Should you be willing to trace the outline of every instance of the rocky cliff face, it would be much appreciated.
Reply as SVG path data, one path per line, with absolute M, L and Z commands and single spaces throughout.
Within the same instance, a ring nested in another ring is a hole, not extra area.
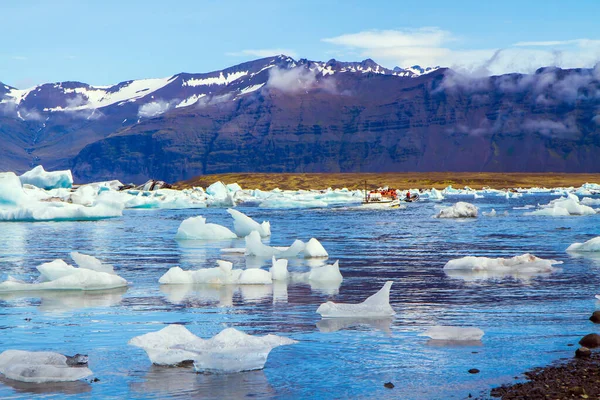
M 0 138 L 12 145 L 1 150 L 5 165 L 26 167 L 39 161 L 47 166 L 71 167 L 79 181 L 117 178 L 127 181 L 141 181 L 151 178 L 176 181 L 202 174 L 228 172 L 378 172 L 405 171 L 516 171 L 596 172 L 600 170 L 600 161 L 597 156 L 600 144 L 600 70 L 541 69 L 532 75 L 509 75 L 480 78 L 467 78 L 446 69 L 386 69 L 369 60 L 359 63 L 297 61 L 281 56 L 252 62 L 208 74 L 183 74 L 150 82 L 132 81 L 101 89 L 81 84 L 70 83 L 27 93 L 14 108 L 22 115 L 10 118 L 6 111 L 0 122 Z M 2 101 L 18 98 L 10 88 L 0 95 Z M 32 109 L 47 119 L 27 118 Z M 61 91 L 72 99 L 62 101 Z

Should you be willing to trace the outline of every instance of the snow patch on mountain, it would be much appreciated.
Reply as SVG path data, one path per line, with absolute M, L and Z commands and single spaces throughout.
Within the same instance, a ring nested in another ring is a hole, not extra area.
M 198 86 L 223 85 L 227 85 L 247 75 L 248 75 L 248 71 L 241 71 L 237 72 L 230 73 L 225 76 L 222 71 L 218 76 L 214 77 L 202 78 L 193 78 L 183 82 L 181 86 L 191 86 L 193 87 Z

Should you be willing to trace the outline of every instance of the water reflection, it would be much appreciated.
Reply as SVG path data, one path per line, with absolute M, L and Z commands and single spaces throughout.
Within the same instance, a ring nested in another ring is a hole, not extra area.
M 177 368 L 152 365 L 141 382 L 133 382 L 129 383 L 130 390 L 137 393 L 158 395 L 159 397 L 168 396 L 187 397 L 191 396 L 206 399 L 222 399 L 259 398 L 272 397 L 275 393 L 262 370 L 230 374 L 198 374 L 191 368 Z
M 449 340 L 429 339 L 426 343 L 427 346 L 438 347 L 479 347 L 483 346 L 482 340 Z
M 444 270 L 444 272 L 449 278 L 460 279 L 469 282 L 491 280 L 499 280 L 511 278 L 526 283 L 530 282 L 534 277 L 543 277 L 551 275 L 551 272 L 532 272 L 516 271 L 512 272 L 506 271 L 498 271 L 490 270 L 486 271 L 458 270 Z M 559 269 L 555 269 L 554 273 Z
M 391 326 L 394 318 L 366 318 L 356 317 L 354 318 L 329 318 L 323 319 L 317 322 L 316 325 L 320 332 L 328 333 L 346 329 L 355 328 L 363 326 L 373 329 L 382 331 L 391 334 Z
M 235 287 L 231 285 L 188 284 L 181 284 L 177 285 L 160 285 L 161 292 L 165 294 L 169 302 L 176 304 L 190 303 L 200 305 L 212 305 L 216 304 L 221 307 L 231 307 L 233 304 L 233 296 L 235 291 Z
M 66 382 L 49 382 L 40 384 L 16 381 L 0 376 L 0 383 L 14 389 L 17 393 L 38 394 L 57 394 L 74 395 L 91 392 L 92 388 L 90 384 L 84 381 Z
M 78 291 L 72 290 L 68 291 L 60 290 L 32 291 L 28 291 L 6 292 L 0 293 L 0 300 L 9 301 L 13 301 L 25 299 L 40 299 L 38 310 L 44 312 L 61 312 L 78 309 L 109 307 L 117 305 L 122 301 L 124 295 L 129 288 L 123 287 L 109 290 L 85 291 Z M 22 300 L 19 305 L 22 305 Z

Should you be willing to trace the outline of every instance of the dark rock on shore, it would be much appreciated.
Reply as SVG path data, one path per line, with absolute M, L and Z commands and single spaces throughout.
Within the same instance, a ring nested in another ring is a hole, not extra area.
M 514 399 L 552 399 L 577 398 L 598 398 L 600 394 L 600 354 L 594 353 L 590 357 L 582 358 L 574 358 L 569 361 L 551 365 L 543 368 L 538 368 L 526 373 L 527 382 L 503 386 L 492 389 L 491 396 L 509 400 Z
M 588 319 L 594 323 L 600 323 L 600 311 L 594 311 L 592 315 L 592 316 Z
M 594 348 L 600 347 L 600 335 L 593 333 L 592 333 L 583 337 L 579 342 L 580 345 L 591 349 Z
M 591 351 L 589 348 L 585 347 L 580 347 L 582 348 L 577 349 L 575 353 L 575 357 L 579 358 L 583 358 L 590 357 L 591 355 Z

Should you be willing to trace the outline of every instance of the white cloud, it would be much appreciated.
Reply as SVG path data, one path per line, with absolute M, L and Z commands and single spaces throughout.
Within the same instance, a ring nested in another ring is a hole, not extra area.
M 285 55 L 293 58 L 297 58 L 297 54 L 295 51 L 288 49 L 275 48 L 273 49 L 250 49 L 244 50 L 237 52 L 229 52 L 225 54 L 229 56 L 240 57 L 248 57 L 246 56 L 263 58 L 280 55 Z
M 462 49 L 456 46 L 461 43 L 452 33 L 435 27 L 426 27 L 418 29 L 403 30 L 365 31 L 323 39 L 323 41 L 340 47 L 348 52 L 358 52 L 359 56 L 372 58 L 390 68 L 395 66 L 408 67 L 414 65 L 447 67 L 481 75 L 498 75 L 512 72 L 531 73 L 540 67 L 555 66 L 563 68 L 592 67 L 600 60 L 600 40 L 588 39 L 577 39 L 561 41 L 523 41 L 504 48 Z
M 296 68 L 288 69 L 273 68 L 269 70 L 269 78 L 266 85 L 267 88 L 273 88 L 288 93 L 294 93 L 302 91 L 306 91 L 317 88 L 325 90 L 332 93 L 336 93 L 336 84 L 334 78 L 324 78 L 320 80 L 317 79 L 317 70 L 311 70 L 307 68 L 297 67 Z
M 139 107 L 138 113 L 138 117 L 146 118 L 150 118 L 155 117 L 164 113 L 173 108 L 177 101 L 167 102 L 163 100 L 158 100 L 148 103 L 144 104 Z

